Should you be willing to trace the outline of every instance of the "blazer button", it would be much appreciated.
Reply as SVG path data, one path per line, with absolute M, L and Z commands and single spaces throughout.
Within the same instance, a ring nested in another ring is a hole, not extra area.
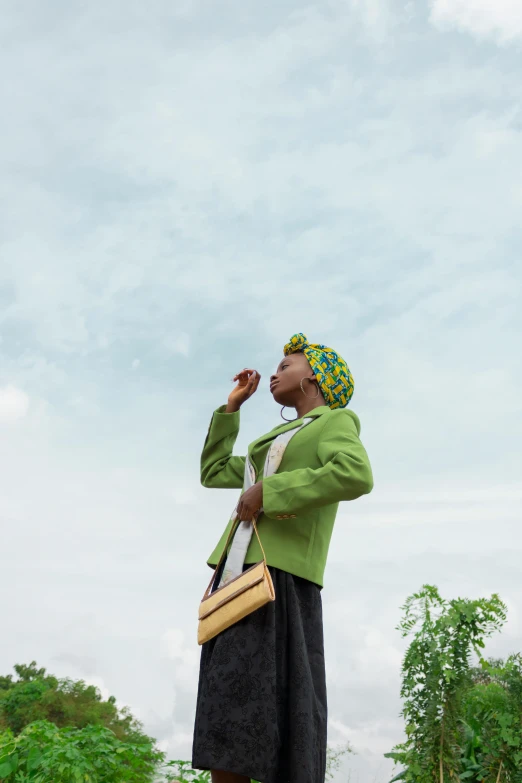
M 290 518 L 296 518 L 296 516 L 297 515 L 294 514 L 290 515 Z
M 278 514 L 276 518 L 278 519 L 280 519 L 283 518 L 279 515 Z

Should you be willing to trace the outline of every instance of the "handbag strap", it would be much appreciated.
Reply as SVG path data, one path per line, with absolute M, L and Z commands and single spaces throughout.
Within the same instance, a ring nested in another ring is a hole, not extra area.
M 204 601 L 210 594 L 210 592 L 219 568 L 227 554 L 228 547 L 236 531 L 238 526 L 236 523 L 241 524 L 241 522 L 236 514 L 233 521 L 224 549 L 220 557 L 203 598 Z M 259 536 L 256 523 L 256 518 L 260 512 L 256 512 L 252 519 L 252 523 L 263 555 L 263 560 L 266 567 L 266 555 Z

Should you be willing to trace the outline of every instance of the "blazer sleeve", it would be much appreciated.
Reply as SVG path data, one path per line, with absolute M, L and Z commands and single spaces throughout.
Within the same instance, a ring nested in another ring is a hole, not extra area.
M 240 419 L 239 411 L 234 413 L 225 413 L 226 406 L 222 406 L 214 412 L 209 428 L 201 456 L 201 482 L 204 487 L 211 488 L 231 488 L 242 489 L 244 480 L 245 457 L 233 456 L 232 452 L 239 431 Z
M 367 453 L 359 438 L 360 425 L 357 416 L 350 411 L 342 409 L 329 416 L 321 435 L 318 446 L 318 454 L 321 467 L 315 469 L 309 468 L 298 469 L 275 474 L 263 480 L 263 510 L 268 517 L 275 518 L 291 514 L 297 516 L 300 511 L 312 509 L 346 500 L 352 500 L 370 492 L 373 487 L 373 476 Z

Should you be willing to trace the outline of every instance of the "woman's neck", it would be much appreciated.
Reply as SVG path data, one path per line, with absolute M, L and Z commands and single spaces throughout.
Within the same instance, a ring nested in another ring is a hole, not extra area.
M 321 394 L 317 399 L 315 398 L 308 398 L 304 397 L 298 401 L 295 407 L 297 415 L 297 418 L 302 418 L 311 411 L 319 407 L 326 406 L 326 403 Z

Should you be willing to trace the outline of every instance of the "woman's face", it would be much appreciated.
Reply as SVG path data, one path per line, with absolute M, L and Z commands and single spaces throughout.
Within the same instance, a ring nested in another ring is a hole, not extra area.
M 308 392 L 307 386 L 311 386 L 311 381 L 315 383 L 315 376 L 303 352 L 295 353 L 283 358 L 278 367 L 275 374 L 270 377 L 270 390 L 277 404 L 293 407 L 297 398 L 302 397 L 301 381 L 306 378 L 303 384 L 307 394 Z

